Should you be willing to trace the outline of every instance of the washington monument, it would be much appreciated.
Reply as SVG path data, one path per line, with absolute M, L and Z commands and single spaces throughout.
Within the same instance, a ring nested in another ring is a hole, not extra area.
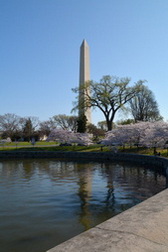
M 88 81 L 90 81 L 90 62 L 89 47 L 86 41 L 87 40 L 83 40 L 83 41 L 80 48 L 80 71 L 79 82 L 79 86 L 83 85 Z M 87 124 L 91 123 L 91 108 L 89 108 L 83 109 L 79 108 L 79 116 L 86 116 L 87 122 Z M 79 96 L 79 104 L 85 103 L 85 98 L 86 94 L 81 93 Z M 87 93 L 91 94 L 90 93 L 90 88 L 88 87 Z

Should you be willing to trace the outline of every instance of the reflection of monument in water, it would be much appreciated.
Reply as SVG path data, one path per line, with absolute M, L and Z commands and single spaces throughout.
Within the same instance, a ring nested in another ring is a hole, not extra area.
M 83 41 L 80 48 L 80 71 L 79 82 L 79 86 L 85 85 L 86 82 L 90 81 L 90 60 L 89 47 L 86 41 L 87 40 L 83 40 Z M 81 117 L 86 116 L 87 122 L 87 123 L 91 123 L 91 108 L 88 108 L 84 110 L 83 108 L 79 108 L 79 117 Z M 90 94 L 90 88 L 89 86 L 85 92 L 85 93 L 81 92 L 80 91 L 79 98 L 79 104 L 85 104 L 86 97 L 86 93 L 87 93 Z
M 81 202 L 81 208 L 80 219 L 80 223 L 84 226 L 85 230 L 87 230 L 92 227 L 92 214 L 90 213 L 89 204 L 90 204 L 89 202 L 91 198 L 92 194 L 92 172 L 91 165 L 87 164 L 87 169 L 83 169 L 83 164 L 78 164 L 80 163 L 76 164 L 76 167 L 78 170 L 79 181 L 78 184 L 79 185 L 78 194 L 80 198 Z

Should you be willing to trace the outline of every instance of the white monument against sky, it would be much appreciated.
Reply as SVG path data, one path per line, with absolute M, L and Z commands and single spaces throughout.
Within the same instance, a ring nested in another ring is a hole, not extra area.
M 90 80 L 90 62 L 89 47 L 86 41 L 87 40 L 83 40 L 83 41 L 80 48 L 80 72 L 79 81 L 79 85 L 83 85 L 84 84 L 88 81 Z M 79 110 L 79 116 L 85 115 L 87 119 L 87 124 L 90 123 L 91 123 L 91 108 L 87 108 L 86 110 L 80 109 Z M 85 94 L 80 94 L 79 97 L 79 103 L 80 103 L 84 102 L 85 98 Z M 90 89 L 89 86 L 87 92 L 90 93 Z

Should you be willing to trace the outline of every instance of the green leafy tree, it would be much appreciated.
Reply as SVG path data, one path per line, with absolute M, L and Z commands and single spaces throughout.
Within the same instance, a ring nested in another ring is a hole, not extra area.
M 127 118 L 129 119 L 117 121 L 117 124 L 120 125 L 126 125 L 130 124 L 135 123 L 135 120 L 133 119 L 131 119 Z
M 108 131 L 112 130 L 113 124 L 114 119 L 117 112 L 124 107 L 124 105 L 134 97 L 136 96 L 139 91 L 140 87 L 139 88 L 139 83 L 134 83 L 136 84 L 131 87 L 129 87 L 130 79 L 128 78 L 120 78 L 109 76 L 105 76 L 99 81 L 101 82 L 97 83 L 92 81 L 87 82 L 79 87 L 72 90 L 78 94 L 77 98 L 79 101 L 79 96 L 82 92 L 85 100 L 85 102 L 81 103 L 86 107 L 80 109 L 85 109 L 88 107 L 98 108 L 103 114 L 107 125 L 107 129 Z M 83 106 L 77 102 L 75 107 L 73 108 L 75 109 L 79 109 L 79 106 Z M 89 89 L 87 88 L 90 87 Z

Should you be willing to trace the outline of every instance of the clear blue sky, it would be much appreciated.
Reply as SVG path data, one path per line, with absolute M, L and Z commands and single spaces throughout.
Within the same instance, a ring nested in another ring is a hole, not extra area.
M 71 90 L 72 87 L 78 86 L 79 76 L 79 49 L 83 39 L 86 39 L 90 47 L 91 69 L 91 79 L 95 81 L 99 81 L 103 75 L 114 75 L 120 77 L 130 77 L 133 83 L 141 79 L 146 79 L 148 87 L 152 90 L 158 103 L 161 114 L 167 121 L 168 117 L 168 8 L 168 0 L 0 0 L 0 115 L 7 113 L 14 113 L 21 116 L 37 116 L 41 120 L 46 120 L 54 115 L 61 114 L 65 114 L 69 115 L 72 107 L 72 103 L 75 99 L 75 95 Z M 93 112 L 93 122 L 104 120 L 103 114 Z

